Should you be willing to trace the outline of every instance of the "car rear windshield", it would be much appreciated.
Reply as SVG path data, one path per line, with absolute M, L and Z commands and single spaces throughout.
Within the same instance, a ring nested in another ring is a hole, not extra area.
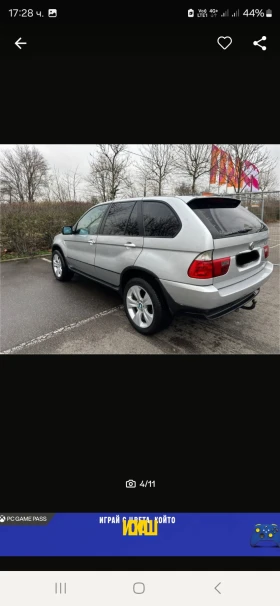
M 245 233 L 254 233 L 267 230 L 267 226 L 251 212 L 242 206 L 238 200 L 227 198 L 212 198 L 194 199 L 187 203 L 208 229 L 212 235 L 213 239 L 224 238 L 236 235 L 241 235 Z M 255 209 L 259 212 L 260 208 Z

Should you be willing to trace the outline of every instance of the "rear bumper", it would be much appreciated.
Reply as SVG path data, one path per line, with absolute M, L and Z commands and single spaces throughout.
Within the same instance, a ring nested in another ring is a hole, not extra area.
M 218 289 L 214 286 L 200 286 L 161 280 L 161 285 L 165 293 L 167 302 L 172 313 L 186 313 L 211 318 L 216 318 L 226 314 L 240 307 L 254 298 L 258 294 L 260 287 L 264 284 L 271 274 L 273 270 L 273 265 L 267 261 L 262 270 L 253 276 L 249 278 L 230 286 Z

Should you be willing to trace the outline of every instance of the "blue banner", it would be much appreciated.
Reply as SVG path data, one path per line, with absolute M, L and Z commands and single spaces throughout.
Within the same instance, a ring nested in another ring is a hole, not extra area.
M 0 556 L 7 556 L 264 556 L 280 556 L 280 513 L 130 513 L 115 513 L 78 513 L 74 514 L 64 513 L 50 514 L 50 520 L 40 526 L 39 518 L 35 521 L 23 519 L 25 514 L 5 514 L 0 516 Z M 138 518 L 132 526 L 128 521 L 133 518 Z

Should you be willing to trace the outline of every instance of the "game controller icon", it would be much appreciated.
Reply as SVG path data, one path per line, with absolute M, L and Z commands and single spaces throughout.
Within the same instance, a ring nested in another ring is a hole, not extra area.
M 280 532 L 278 524 L 256 524 L 252 533 L 250 543 L 252 547 L 280 547 Z

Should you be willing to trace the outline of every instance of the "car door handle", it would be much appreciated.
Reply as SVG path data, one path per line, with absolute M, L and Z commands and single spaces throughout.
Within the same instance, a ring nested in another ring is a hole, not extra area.
M 125 247 L 130 248 L 136 247 L 136 246 L 135 244 L 131 242 L 128 242 L 124 244 Z
M 88 238 L 88 243 L 91 245 L 96 242 L 96 239 L 94 238 L 90 238 L 89 240 Z

